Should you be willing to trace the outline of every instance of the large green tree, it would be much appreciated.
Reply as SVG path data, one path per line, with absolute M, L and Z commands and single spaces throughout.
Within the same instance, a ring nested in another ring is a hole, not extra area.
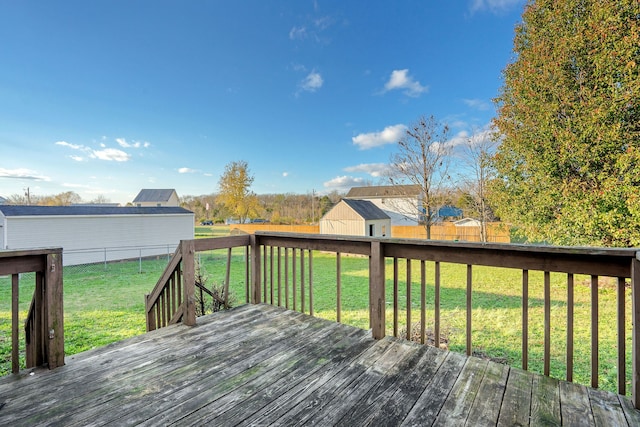
M 254 179 L 250 172 L 247 162 L 243 161 L 236 161 L 226 165 L 225 170 L 219 181 L 219 190 L 217 198 L 217 202 L 224 206 L 230 215 L 236 218 L 243 224 L 248 218 L 254 218 L 258 216 L 261 208 L 257 196 L 250 189 Z
M 574 245 L 640 246 L 640 75 L 640 2 L 636 0 L 541 0 L 528 2 L 515 35 L 513 60 L 504 70 L 504 84 L 496 101 L 498 112 L 495 124 L 503 139 L 494 159 L 498 174 L 494 204 L 500 217 L 520 227 L 529 240 Z

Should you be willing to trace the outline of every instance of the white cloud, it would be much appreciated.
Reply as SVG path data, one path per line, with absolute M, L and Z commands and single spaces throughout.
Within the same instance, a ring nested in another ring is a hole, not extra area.
M 316 92 L 320 88 L 321 88 L 324 82 L 322 76 L 317 72 L 313 71 L 308 74 L 305 78 L 300 84 L 300 88 L 305 91 L 312 92 Z
M 197 170 L 190 168 L 186 167 L 182 167 L 178 169 L 179 174 L 194 173 L 198 172 Z
M 82 145 L 72 144 L 65 141 L 57 141 L 56 143 L 55 141 L 55 145 L 66 147 L 77 150 L 84 150 L 87 148 L 86 147 Z
M 363 150 L 387 144 L 396 143 L 403 135 L 406 130 L 406 126 L 401 124 L 385 127 L 383 131 L 379 132 L 363 133 L 351 138 L 353 143 Z
M 323 183 L 324 187 L 329 190 L 345 191 L 355 186 L 360 186 L 364 183 L 364 179 L 360 178 L 356 178 L 348 176 L 339 176 Z
M 464 99 L 463 102 L 468 106 L 472 108 L 477 110 L 484 111 L 488 110 L 490 108 L 490 104 L 483 100 L 477 99 Z
M 302 40 L 306 38 L 307 38 L 307 31 L 306 27 L 303 26 L 299 27 L 294 26 L 290 31 L 289 34 L 289 38 L 292 40 Z
M 0 168 L 0 178 L 18 179 L 22 179 L 38 181 L 50 181 L 50 178 L 46 176 L 38 174 L 37 172 L 26 168 L 10 169 Z
M 286 172 L 286 171 L 282 173 L 283 178 L 284 177 L 288 177 L 289 173 L 290 172 Z
M 105 148 L 102 150 L 94 150 L 90 156 L 90 157 L 108 161 L 126 162 L 126 161 L 130 160 L 131 156 L 127 153 L 123 151 L 118 149 L 109 148 Z
M 80 162 L 84 161 L 84 158 L 80 156 L 72 155 L 71 155 L 68 157 L 75 161 Z
M 525 3 L 525 0 L 472 0 L 470 5 L 470 9 L 472 13 L 477 11 L 484 10 L 488 10 L 493 13 L 497 13 L 502 12 L 521 5 Z
M 416 97 L 428 91 L 428 87 L 421 85 L 419 81 L 416 80 L 408 74 L 409 69 L 403 69 L 401 70 L 393 70 L 389 79 L 385 86 L 385 92 L 393 90 L 402 90 L 405 95 L 412 97 Z
M 131 142 L 131 143 L 127 142 L 125 138 L 116 138 L 116 142 L 123 148 L 140 148 L 142 147 L 147 148 L 151 145 L 149 142 L 135 141 Z
M 356 173 L 365 173 L 370 175 L 373 177 L 380 177 L 385 175 L 389 168 L 389 165 L 382 163 L 372 163 L 370 164 L 361 164 L 344 168 L 345 172 Z

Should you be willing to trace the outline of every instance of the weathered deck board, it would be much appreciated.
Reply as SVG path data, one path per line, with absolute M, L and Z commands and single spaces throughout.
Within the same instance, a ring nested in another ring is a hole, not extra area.
M 67 358 L 67 365 L 52 371 L 36 369 L 0 379 L 0 425 L 222 425 L 544 425 L 640 425 L 640 412 L 632 408 L 627 398 L 610 393 L 535 375 L 521 370 L 392 338 L 374 341 L 366 331 L 267 305 L 245 305 L 232 310 L 200 318 L 196 327 L 173 326 Z

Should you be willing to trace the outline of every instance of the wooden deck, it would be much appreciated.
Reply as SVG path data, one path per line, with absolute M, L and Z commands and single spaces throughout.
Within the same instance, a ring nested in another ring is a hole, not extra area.
M 196 327 L 171 326 L 137 337 L 66 358 L 66 366 L 50 371 L 41 369 L 26 371 L 0 379 L 0 425 L 199 425 L 204 424 L 220 426 L 237 425 L 425 425 L 565 425 L 640 426 L 640 412 L 632 408 L 629 400 L 617 395 L 528 373 L 521 370 L 483 360 L 391 338 L 374 341 L 366 331 L 267 305 L 245 305 L 232 310 L 200 318 Z

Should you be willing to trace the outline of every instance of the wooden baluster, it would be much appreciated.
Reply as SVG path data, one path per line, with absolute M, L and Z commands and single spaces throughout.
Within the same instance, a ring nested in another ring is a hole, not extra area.
M 617 280 L 617 318 L 618 338 L 617 349 L 618 353 L 617 362 L 617 372 L 618 394 L 622 395 L 626 395 L 626 351 L 625 316 L 626 312 L 625 305 L 625 278 L 620 276 Z
M 12 373 L 19 373 L 19 299 L 19 274 L 12 274 L 12 310 L 11 308 L 12 317 Z
M 567 277 L 567 342 L 566 367 L 567 365 L 566 379 L 569 383 L 573 381 L 574 351 L 574 274 L 568 274 Z
M 284 268 L 285 272 L 285 306 L 288 310 L 289 308 L 289 299 L 290 301 L 289 292 L 289 249 L 285 247 L 285 252 L 284 256 L 285 262 Z
M 593 275 L 591 278 L 591 386 L 594 388 L 598 388 L 598 377 L 599 373 L 598 358 L 599 354 L 598 343 L 598 276 Z
M 394 323 L 393 325 L 394 337 L 398 337 L 398 318 L 399 306 L 398 301 L 399 297 L 398 286 L 399 281 L 398 278 L 398 260 L 395 256 L 393 259 L 393 268 L 394 270 L 393 275 L 394 279 L 393 284 L 394 288 L 393 289 L 393 307 Z
M 296 285 L 296 249 L 292 247 L 292 281 L 293 303 L 293 310 L 296 311 L 297 294 Z
M 282 291 L 281 287 L 282 283 L 281 266 L 281 248 L 282 247 L 278 246 L 277 251 L 277 290 L 278 296 L 277 300 L 278 302 L 278 306 L 282 306 Z
M 435 278 L 434 303 L 434 327 L 435 343 L 436 347 L 440 347 L 440 262 L 435 262 L 434 274 Z
M 300 292 L 301 308 L 301 312 L 304 313 L 305 311 L 305 276 L 304 271 L 305 273 L 304 264 L 304 249 L 300 249 Z
M 342 304 L 341 289 L 341 253 L 337 251 L 336 256 L 336 273 L 337 293 L 336 298 L 337 322 L 340 323 L 341 321 L 341 308 Z
M 544 366 L 543 370 L 545 376 L 549 376 L 550 372 L 550 301 L 550 272 L 545 271 L 544 274 Z
M 312 250 L 309 250 L 308 255 L 308 262 L 309 272 L 308 276 L 309 288 L 309 307 L 310 315 L 314 315 L 313 300 L 313 259 Z
M 270 246 L 269 274 L 270 280 L 269 278 L 270 294 L 270 304 L 274 306 L 274 251 L 274 247 Z
M 529 295 L 528 286 L 528 276 L 529 270 L 522 270 L 522 370 L 528 370 L 528 293 Z
M 420 340 L 421 344 L 425 344 L 426 340 L 426 276 L 425 261 L 421 259 L 421 303 L 420 301 L 421 309 L 421 329 Z
M 467 309 L 466 318 L 466 353 L 469 357 L 472 353 L 472 266 L 467 264 L 467 278 L 466 301 L 466 311 Z
M 406 339 L 411 340 L 411 305 L 411 259 L 406 259 Z

